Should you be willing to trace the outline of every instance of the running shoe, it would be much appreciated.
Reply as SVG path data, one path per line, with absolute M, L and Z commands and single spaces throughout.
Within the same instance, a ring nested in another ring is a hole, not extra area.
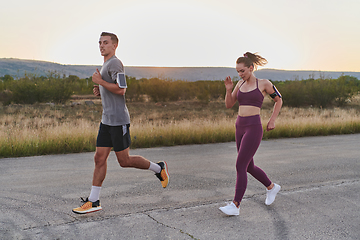
M 157 173 L 155 174 L 161 182 L 163 188 L 166 188 L 169 182 L 169 176 L 167 164 L 165 161 L 162 161 L 157 163 L 161 168 L 161 169 L 160 173 Z
M 102 209 L 101 205 L 100 207 L 100 202 L 98 199 L 96 202 L 92 202 L 88 200 L 88 198 L 85 199 L 81 198 L 83 205 L 81 207 L 75 208 L 72 211 L 75 213 L 80 214 L 84 214 L 98 211 Z
M 221 207 L 219 208 L 222 212 L 226 214 L 227 215 L 232 216 L 236 215 L 235 216 L 239 215 L 240 208 L 236 207 L 236 206 L 232 201 L 229 205 L 228 203 L 227 206 Z
M 281 186 L 275 183 L 274 182 L 274 187 L 270 190 L 268 190 L 266 189 L 267 196 L 265 202 L 266 205 L 269 205 L 273 203 L 275 199 L 278 192 L 280 191 L 281 187 Z

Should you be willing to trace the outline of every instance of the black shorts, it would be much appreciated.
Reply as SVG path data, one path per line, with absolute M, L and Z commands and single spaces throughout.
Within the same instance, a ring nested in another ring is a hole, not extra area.
M 121 151 L 129 147 L 131 143 L 130 133 L 129 128 L 130 128 L 130 124 L 126 124 L 126 134 L 123 134 L 123 126 L 111 126 L 100 123 L 99 131 L 98 134 L 97 138 L 96 147 L 112 147 L 115 152 Z

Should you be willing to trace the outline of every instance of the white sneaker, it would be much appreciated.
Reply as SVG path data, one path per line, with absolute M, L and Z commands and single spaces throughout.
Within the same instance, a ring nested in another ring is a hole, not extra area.
M 267 196 L 265 202 L 266 205 L 269 205 L 273 203 L 278 192 L 280 191 L 281 187 L 281 186 L 275 183 L 274 182 L 274 186 L 271 190 L 267 190 L 266 188 L 266 192 Z
M 240 208 L 236 207 L 236 206 L 232 201 L 231 203 L 224 207 L 220 207 L 219 209 L 224 213 L 228 215 L 239 215 Z

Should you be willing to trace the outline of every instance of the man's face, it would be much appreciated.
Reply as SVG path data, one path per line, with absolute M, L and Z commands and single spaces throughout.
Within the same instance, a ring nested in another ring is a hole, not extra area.
M 105 57 L 106 56 L 115 54 L 116 46 L 117 48 L 116 44 L 113 43 L 110 36 L 101 36 L 99 42 L 99 46 L 101 54 L 101 55 Z

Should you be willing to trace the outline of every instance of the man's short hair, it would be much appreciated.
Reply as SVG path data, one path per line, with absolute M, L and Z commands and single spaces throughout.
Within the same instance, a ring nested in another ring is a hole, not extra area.
M 115 34 L 107 32 L 103 32 L 102 31 L 101 36 L 110 36 L 113 43 L 118 44 L 119 41 L 117 36 Z

